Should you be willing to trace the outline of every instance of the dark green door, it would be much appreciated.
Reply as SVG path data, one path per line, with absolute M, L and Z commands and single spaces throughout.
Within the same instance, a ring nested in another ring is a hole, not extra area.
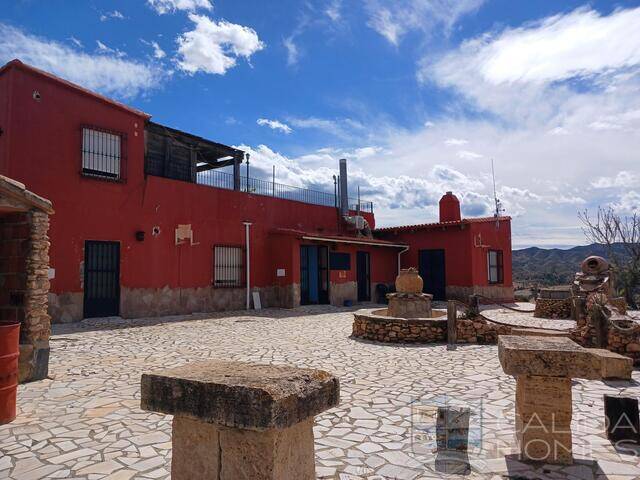
M 85 241 L 84 283 L 84 318 L 115 316 L 119 315 L 120 291 L 119 267 L 120 263 L 120 246 L 119 242 L 101 241 Z

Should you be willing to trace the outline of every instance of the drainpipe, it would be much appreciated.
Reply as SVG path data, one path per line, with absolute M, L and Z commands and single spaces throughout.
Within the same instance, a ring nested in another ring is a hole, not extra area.
M 249 310 L 250 308 L 250 272 L 250 226 L 253 224 L 250 222 L 243 222 L 245 229 L 246 258 L 246 309 Z
M 409 248 L 411 247 L 407 246 L 402 249 L 402 250 L 398 252 L 397 268 L 397 272 L 398 276 L 400 274 L 401 266 L 401 255 L 409 250 Z

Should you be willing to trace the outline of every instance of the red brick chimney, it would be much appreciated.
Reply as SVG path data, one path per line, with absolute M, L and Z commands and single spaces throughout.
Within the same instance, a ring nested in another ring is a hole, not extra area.
M 444 222 L 461 221 L 460 203 L 457 197 L 450 191 L 442 197 L 439 203 L 440 222 Z

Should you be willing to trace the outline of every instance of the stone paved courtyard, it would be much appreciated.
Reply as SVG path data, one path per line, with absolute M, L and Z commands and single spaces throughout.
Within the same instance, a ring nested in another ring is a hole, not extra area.
M 45 478 L 118 479 L 169 479 L 171 452 L 171 418 L 139 410 L 139 385 L 141 372 L 206 359 L 225 359 L 285 364 L 325 369 L 341 377 L 341 405 L 318 416 L 315 430 L 317 475 L 321 478 L 358 479 L 494 478 L 640 479 L 640 452 L 616 451 L 604 436 L 603 393 L 620 393 L 640 398 L 640 371 L 634 370 L 634 382 L 575 381 L 573 389 L 574 413 L 574 452 L 579 461 L 569 467 L 521 464 L 514 456 L 513 436 L 515 380 L 501 372 L 496 346 L 469 345 L 448 351 L 445 345 L 416 346 L 380 345 L 350 339 L 352 312 L 331 307 L 290 310 L 265 310 L 256 315 L 243 313 L 139 320 L 104 319 L 85 321 L 80 324 L 55 326 L 50 370 L 54 379 L 19 386 L 19 415 L 14 423 L 0 427 L 0 479 L 31 480 Z M 444 398 L 475 405 L 473 424 L 483 425 L 468 455 L 472 472 L 465 476 L 438 472 L 433 452 L 421 429 L 429 422 L 429 406 Z

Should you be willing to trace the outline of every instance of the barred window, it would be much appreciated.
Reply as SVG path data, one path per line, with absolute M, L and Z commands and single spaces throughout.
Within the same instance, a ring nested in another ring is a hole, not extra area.
M 214 246 L 214 286 L 219 287 L 241 287 L 243 284 L 243 248 L 234 246 Z
M 107 178 L 115 180 L 121 180 L 122 140 L 122 136 L 118 134 L 87 127 L 82 127 L 82 173 L 86 175 Z
M 499 250 L 491 250 L 487 252 L 488 275 L 488 281 L 492 284 L 503 283 L 503 252 Z

